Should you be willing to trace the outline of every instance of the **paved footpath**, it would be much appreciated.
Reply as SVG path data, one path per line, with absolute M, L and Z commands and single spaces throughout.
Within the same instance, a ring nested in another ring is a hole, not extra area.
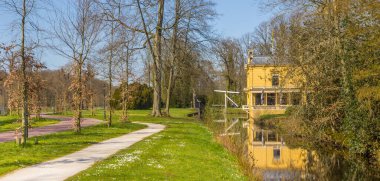
M 60 158 L 39 164 L 21 169 L 13 172 L 3 177 L 0 177 L 0 181 L 51 181 L 64 180 L 90 167 L 96 162 L 104 159 L 110 156 L 123 149 L 127 148 L 137 142 L 138 142 L 151 135 L 162 131 L 165 127 L 164 125 L 147 123 L 140 123 L 146 125 L 149 127 L 144 129 L 140 130 L 115 138 L 110 139 L 93 145 L 79 151 Z
M 71 119 L 73 118 L 54 115 L 41 115 L 41 117 L 49 119 L 56 119 L 61 120 L 59 123 L 46 126 L 42 127 L 33 128 L 29 129 L 29 137 L 40 136 L 49 134 L 57 132 L 69 130 L 73 129 L 72 123 Z M 10 131 L 6 132 L 0 133 L 0 143 L 15 140 L 15 132 L 13 131 Z M 101 123 L 102 121 L 96 119 L 88 118 L 82 118 L 81 125 L 83 127 L 92 126 Z

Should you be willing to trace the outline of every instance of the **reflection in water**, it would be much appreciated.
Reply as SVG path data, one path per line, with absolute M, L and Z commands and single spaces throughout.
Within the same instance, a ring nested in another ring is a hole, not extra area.
M 379 180 L 378 166 L 369 164 L 359 158 L 354 159 L 350 159 L 345 156 L 344 152 L 332 151 L 326 148 L 315 148 L 309 146 L 308 150 L 301 146 L 302 141 L 298 140 L 298 143 L 287 143 L 284 137 L 289 138 L 289 135 L 282 135 L 270 130 L 265 130 L 255 127 L 254 128 L 251 152 L 253 155 L 254 172 L 259 172 L 264 180 Z M 288 139 L 294 141 L 298 139 Z M 297 144 L 297 147 L 292 146 Z
M 264 180 L 279 180 L 277 179 L 293 180 L 301 177 L 301 173 L 300 170 L 305 167 L 306 162 L 305 162 L 307 155 L 307 151 L 299 148 L 293 149 L 287 147 L 282 137 L 274 131 L 266 130 L 255 128 L 253 140 L 251 151 L 254 159 L 253 163 L 256 172 L 259 172 Z
M 280 134 L 272 130 L 265 130 L 258 127 L 249 127 L 252 123 L 245 116 L 236 117 L 229 115 L 231 117 L 217 116 L 213 115 L 213 119 L 209 122 L 209 126 L 228 149 L 238 156 L 246 160 L 249 159 L 255 176 L 259 176 L 264 180 L 379 180 L 378 165 L 378 161 L 374 164 L 360 157 L 353 157 L 346 153 L 335 148 L 317 147 L 314 145 L 310 145 L 310 141 L 304 140 L 301 138 L 296 138 L 285 132 Z

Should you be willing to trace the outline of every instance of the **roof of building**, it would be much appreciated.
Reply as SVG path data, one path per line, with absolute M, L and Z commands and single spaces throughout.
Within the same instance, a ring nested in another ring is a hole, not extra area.
M 273 64 L 276 62 L 269 56 L 262 56 L 258 57 L 253 57 L 252 64 L 257 65 L 264 65 Z
M 274 58 L 270 56 L 256 56 L 258 57 L 253 57 L 252 60 L 251 65 L 281 65 L 288 64 L 287 62 L 279 61 Z

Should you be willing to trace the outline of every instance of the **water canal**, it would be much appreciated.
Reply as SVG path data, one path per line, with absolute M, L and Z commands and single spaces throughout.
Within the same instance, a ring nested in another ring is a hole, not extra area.
M 297 137 L 288 130 L 284 130 L 274 126 L 267 126 L 254 124 L 255 120 L 249 120 L 247 114 L 224 114 L 221 112 L 215 111 L 208 115 L 207 124 L 213 131 L 218 140 L 228 149 L 240 158 L 240 162 L 253 177 L 262 180 L 380 180 L 379 169 L 379 161 L 376 163 L 370 162 L 364 158 L 360 157 L 354 158 L 344 151 L 340 150 L 331 149 L 331 147 L 323 147 L 310 144 L 311 143 L 301 137 Z

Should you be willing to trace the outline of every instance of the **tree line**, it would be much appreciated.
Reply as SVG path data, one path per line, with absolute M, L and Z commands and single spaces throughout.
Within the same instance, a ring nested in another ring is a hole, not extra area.
M 308 144 L 328 150 L 332 150 L 342 152 L 346 155 L 347 159 L 356 163 L 356 167 L 351 169 L 354 174 L 346 177 L 350 179 L 361 178 L 368 168 L 376 168 L 380 146 L 380 86 L 380 35 L 380 2 L 375 0 L 312 0 L 308 1 L 286 0 L 284 1 L 270 1 L 270 6 L 285 9 L 289 12 L 278 16 L 258 27 L 259 42 L 256 46 L 256 53 L 270 54 L 274 59 L 289 65 L 289 76 L 297 79 L 298 84 L 302 91 L 307 97 L 305 105 L 293 107 L 289 112 L 291 119 L 285 128 L 295 135 L 307 138 Z M 378 175 L 375 170 L 372 174 Z
M 214 2 L 207 0 L 194 1 L 184 0 L 158 0 L 72 0 L 63 2 L 27 0 L 18 1 L 0 0 L 2 12 L 9 12 L 15 15 L 16 33 L 16 38 L 10 42 L 1 44 L 0 54 L 2 66 L 4 89 L 8 98 L 7 105 L 9 113 L 22 115 L 22 123 L 24 144 L 28 136 L 28 118 L 33 114 L 40 115 L 43 106 L 51 106 L 58 112 L 73 111 L 74 132 L 81 132 L 82 109 L 93 109 L 100 105 L 106 105 L 108 126 L 112 127 L 113 111 L 117 108 L 123 110 L 122 121 L 128 121 L 127 109 L 134 107 L 148 108 L 151 103 L 153 116 L 170 116 L 170 106 L 185 107 L 192 105 L 194 95 L 208 93 L 212 88 L 205 90 L 202 83 L 214 82 L 208 73 L 212 60 L 207 60 L 205 50 L 213 40 L 211 22 L 215 17 Z M 66 59 L 70 62 L 60 70 L 48 70 L 41 58 L 42 50 L 53 51 Z M 140 93 L 144 94 L 144 100 L 136 100 Z M 134 68 L 138 66 L 144 66 L 141 73 Z M 151 91 L 153 95 L 150 100 L 145 100 L 151 96 Z M 116 88 L 117 83 L 120 87 Z
M 100 105 L 105 105 L 107 112 L 107 123 L 111 128 L 114 109 L 122 109 L 122 121 L 128 121 L 128 109 L 133 107 L 146 108 L 152 105 L 152 116 L 170 116 L 170 107 L 193 107 L 198 97 L 207 96 L 210 105 L 219 98 L 213 93 L 214 89 L 230 90 L 244 92 L 246 77 L 244 67 L 247 56 L 248 49 L 253 49 L 256 56 L 270 56 L 277 61 L 288 64 L 290 69 L 288 77 L 303 77 L 297 81 L 307 98 L 306 104 L 292 108 L 290 111 L 292 119 L 288 129 L 309 139 L 315 145 L 326 145 L 374 160 L 379 149 L 380 116 L 379 79 L 379 2 L 375 0 L 334 0 L 302 1 L 294 0 L 268 1 L 270 6 L 285 10 L 285 12 L 258 26 L 252 33 L 248 33 L 239 38 L 221 37 L 214 33 L 211 23 L 217 15 L 214 2 L 210 0 L 73 0 L 61 2 L 27 0 L 17 1 L 1 0 L 2 6 L 17 15 L 18 33 L 15 41 L 1 45 L 0 57 L 3 69 L 1 73 L 5 91 L 9 98 L 7 106 L 10 112 L 19 112 L 22 116 L 24 141 L 26 140 L 29 113 L 37 114 L 41 112 L 41 100 L 49 100 L 44 103 L 50 105 L 63 112 L 70 110 L 74 112 L 73 118 L 75 131 L 80 133 L 82 109 L 93 109 Z M 56 52 L 70 61 L 62 70 L 49 71 L 38 56 L 43 48 Z M 36 16 L 44 10 L 51 12 L 44 27 L 34 22 Z M 241 104 L 245 104 L 245 94 L 237 98 Z M 40 34 L 48 35 L 46 39 L 38 38 Z

